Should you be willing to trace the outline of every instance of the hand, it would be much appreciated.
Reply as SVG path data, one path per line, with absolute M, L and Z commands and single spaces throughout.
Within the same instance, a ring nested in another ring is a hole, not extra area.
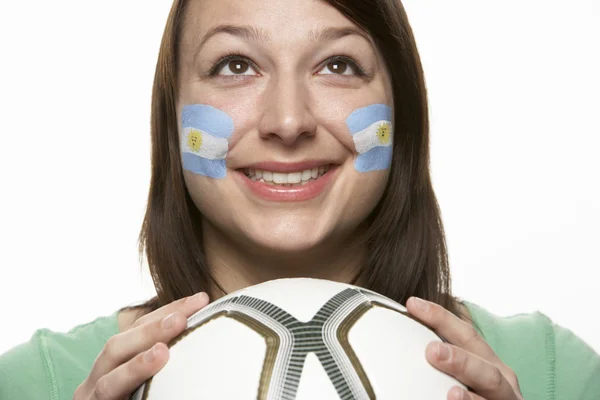
M 504 364 L 471 324 L 467 323 L 437 304 L 420 299 L 424 304 L 425 308 L 419 308 L 415 297 L 411 297 L 407 303 L 407 308 L 410 314 L 429 327 L 449 343 L 444 343 L 436 341 L 429 344 L 426 350 L 426 357 L 430 364 L 439 370 L 454 377 L 471 390 L 467 391 L 459 387 L 454 387 L 448 392 L 447 400 L 523 400 L 517 377 L 514 371 Z M 437 351 L 440 347 L 447 350 L 445 359 L 439 355 L 445 353 Z
M 187 325 L 187 318 L 207 305 L 209 301 L 208 297 L 204 292 L 199 294 L 178 300 L 139 318 L 130 328 L 110 338 L 96 359 L 89 375 L 74 393 L 73 400 L 115 400 L 126 399 L 143 383 L 158 372 L 167 363 L 169 356 L 169 350 L 166 344 L 171 340 L 184 331 Z

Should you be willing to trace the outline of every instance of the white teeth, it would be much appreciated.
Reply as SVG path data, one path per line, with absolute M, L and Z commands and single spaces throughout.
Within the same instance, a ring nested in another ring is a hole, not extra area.
M 287 176 L 287 182 L 291 184 L 293 184 L 300 183 L 302 179 L 302 172 L 296 172 L 294 173 L 289 173 Z
M 274 171 L 273 176 L 273 182 L 277 184 L 284 184 L 288 183 L 288 174 L 282 173 L 275 173 Z
M 299 184 L 305 184 L 316 179 L 325 173 L 330 169 L 329 165 L 319 167 L 291 173 L 281 173 L 249 168 L 243 170 L 246 175 L 253 181 L 259 181 L 267 183 L 288 186 Z

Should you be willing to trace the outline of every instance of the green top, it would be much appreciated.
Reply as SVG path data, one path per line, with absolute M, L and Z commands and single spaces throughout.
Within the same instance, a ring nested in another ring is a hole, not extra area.
M 600 400 L 600 357 L 591 347 L 569 330 L 553 323 L 548 317 L 539 312 L 503 317 L 499 317 L 472 303 L 463 301 L 472 316 L 473 324 L 482 337 L 486 340 L 502 361 L 515 371 L 525 400 Z M 36 331 L 29 341 L 14 348 L 0 356 L 0 400 L 71 400 L 76 388 L 87 376 L 95 360 L 108 338 L 118 333 L 117 312 L 76 327 L 67 333 L 57 333 L 44 329 Z

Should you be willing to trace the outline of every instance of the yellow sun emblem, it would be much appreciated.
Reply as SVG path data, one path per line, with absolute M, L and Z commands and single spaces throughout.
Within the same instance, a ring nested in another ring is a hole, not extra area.
M 377 136 L 381 144 L 386 145 L 390 143 L 391 136 L 390 128 L 391 128 L 389 123 L 382 123 L 377 130 Z
M 195 129 L 191 129 L 187 137 L 187 143 L 189 147 L 190 148 L 194 151 L 199 151 L 202 145 L 202 133 L 199 131 Z

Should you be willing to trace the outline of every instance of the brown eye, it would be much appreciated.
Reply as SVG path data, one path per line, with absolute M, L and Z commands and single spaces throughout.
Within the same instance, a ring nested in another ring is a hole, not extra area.
M 218 62 L 209 72 L 210 77 L 218 75 L 225 76 L 243 76 L 256 75 L 258 69 L 253 62 L 240 55 L 229 55 Z
M 320 69 L 320 74 L 329 75 L 335 75 L 347 77 L 362 77 L 366 76 L 364 71 L 354 60 L 347 56 L 339 55 L 326 60 L 326 64 L 322 64 L 323 66 L 321 70 Z
M 326 67 L 335 74 L 344 74 L 348 68 L 348 64 L 342 61 L 337 60 L 339 61 L 333 61 L 327 64 Z
M 247 62 L 240 60 L 232 60 L 228 65 L 231 71 L 235 74 L 242 74 L 246 72 L 250 67 L 250 66 Z

